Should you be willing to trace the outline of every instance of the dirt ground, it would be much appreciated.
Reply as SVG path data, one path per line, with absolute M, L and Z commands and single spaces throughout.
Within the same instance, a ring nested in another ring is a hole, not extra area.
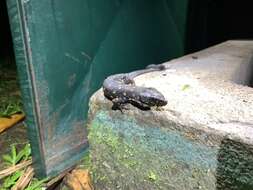
M 22 104 L 20 92 L 18 82 L 17 74 L 15 64 L 13 64 L 13 60 L 9 58 L 0 60 L 0 116 L 8 114 L 7 115 L 12 113 L 18 111 L 22 110 Z M 18 149 L 23 147 L 25 143 L 27 143 L 28 142 L 27 137 L 26 128 L 23 123 L 20 123 L 15 126 L 5 131 L 0 134 L 0 170 L 3 169 L 4 165 L 2 159 L 2 155 L 3 155 L 10 152 L 10 150 L 11 146 L 9 145 L 15 144 Z

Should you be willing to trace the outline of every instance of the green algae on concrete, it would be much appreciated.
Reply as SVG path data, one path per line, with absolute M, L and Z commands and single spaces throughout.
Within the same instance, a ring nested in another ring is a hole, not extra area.
M 216 168 L 216 159 L 217 149 L 213 147 L 207 147 L 199 143 L 191 142 L 178 134 L 174 131 L 169 131 L 163 130 L 155 126 L 151 126 L 140 124 L 135 120 L 120 113 L 113 116 L 108 111 L 99 111 L 91 122 L 89 128 L 89 139 L 91 151 L 91 156 L 94 174 L 93 177 L 94 183 L 97 189 L 188 189 L 214 189 L 215 185 L 215 171 L 209 168 Z

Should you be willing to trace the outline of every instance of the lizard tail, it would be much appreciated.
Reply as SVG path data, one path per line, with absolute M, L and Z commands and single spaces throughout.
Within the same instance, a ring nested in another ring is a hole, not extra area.
M 149 65 L 145 68 L 148 69 L 152 69 L 161 70 L 165 70 L 166 69 L 165 65 L 161 64 L 155 65 L 156 64 L 153 64 Z

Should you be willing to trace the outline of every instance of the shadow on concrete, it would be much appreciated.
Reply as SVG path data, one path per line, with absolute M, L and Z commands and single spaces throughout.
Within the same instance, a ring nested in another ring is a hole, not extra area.
M 216 173 L 217 185 L 217 190 L 253 190 L 253 147 L 249 146 L 233 140 L 228 139 L 224 139 L 221 144 L 219 153 L 218 154 L 218 165 Z

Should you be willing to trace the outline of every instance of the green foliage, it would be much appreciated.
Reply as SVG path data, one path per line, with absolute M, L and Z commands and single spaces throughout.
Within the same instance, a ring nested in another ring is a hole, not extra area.
M 15 166 L 17 164 L 21 161 L 24 161 L 30 159 L 31 153 L 31 151 L 30 144 L 26 144 L 25 147 L 18 152 L 14 144 L 12 145 L 11 146 L 11 153 L 9 154 L 3 155 L 3 158 L 5 162 L 9 165 Z M 23 173 L 23 171 L 16 171 L 15 173 L 5 178 L 3 182 L 2 187 L 0 187 L 0 190 L 8 190 L 15 185 L 17 181 Z M 35 178 L 34 178 L 30 184 L 24 189 L 27 190 L 42 190 L 43 188 L 42 186 L 44 182 L 45 182 L 49 179 L 45 179 L 39 180 Z
M 19 153 L 22 157 L 22 160 L 27 160 L 31 158 L 31 149 L 30 144 L 26 144 L 24 148 L 22 150 L 21 149 Z
M 11 101 L 6 104 L 3 104 L 0 108 L 0 117 L 9 117 L 14 114 L 21 113 L 23 113 L 22 109 L 22 105 L 21 101 L 17 101 L 18 100 L 14 101 Z
M 7 177 L 4 181 L 2 187 L 0 187 L 0 190 L 8 190 L 12 188 L 10 187 L 13 187 L 16 183 L 23 173 L 23 171 L 18 171 L 16 172 L 10 176 Z M 24 190 L 43 190 L 43 184 L 47 181 L 48 181 L 47 177 L 46 179 L 39 180 L 35 178 L 32 181 Z
M 24 148 L 17 153 L 17 149 L 16 149 L 15 145 L 11 145 L 11 152 L 12 153 L 3 155 L 3 160 L 8 164 L 13 166 L 20 162 L 22 160 L 26 160 L 30 157 L 31 153 L 31 151 L 30 144 L 26 144 Z
M 28 184 L 30 185 L 26 188 L 24 189 L 27 190 L 42 190 L 43 189 L 42 185 L 47 181 L 48 181 L 47 177 L 46 179 L 38 180 L 39 179 L 34 179 L 31 184 Z
M 20 171 L 16 171 L 15 173 L 7 177 L 4 181 L 2 187 L 0 187 L 0 190 L 7 190 L 11 189 L 12 186 L 15 185 L 16 182 L 22 174 L 24 172 Z

